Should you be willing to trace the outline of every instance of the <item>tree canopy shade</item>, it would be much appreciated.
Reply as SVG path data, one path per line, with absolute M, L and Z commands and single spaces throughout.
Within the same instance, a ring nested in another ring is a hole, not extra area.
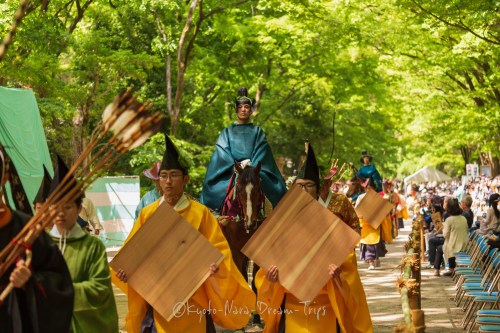
M 152 101 L 154 107 L 170 117 L 164 129 L 190 148 L 198 177 L 202 179 L 207 155 L 211 153 L 219 132 L 235 119 L 233 103 L 238 86 L 246 86 L 257 101 L 253 121 L 264 129 L 275 155 L 298 161 L 303 151 L 303 138 L 314 143 L 321 166 L 327 167 L 335 137 L 334 159 L 357 162 L 362 150 L 369 150 L 384 177 L 391 178 L 411 173 L 415 167 L 433 166 L 452 176 L 463 174 L 466 162 L 491 165 L 493 175 L 497 175 L 500 141 L 500 60 L 498 18 L 498 4 L 488 0 L 450 2 L 423 0 L 334 0 L 111 0 L 53 0 L 48 1 L 30 1 L 24 17 L 0 66 L 0 84 L 12 87 L 31 87 L 37 96 L 50 150 L 60 152 L 68 158 L 78 156 L 107 101 L 123 87 L 134 84 L 141 99 Z M 112 173 L 138 173 L 150 165 L 147 157 L 156 154 L 156 146 L 148 143 L 116 165 Z M 0 35 L 8 34 L 19 1 L 7 0 L 0 4 Z M 334 109 L 336 113 L 333 134 Z
M 428 166 L 427 166 L 414 173 L 404 179 L 405 183 L 414 182 L 442 182 L 451 180 L 452 178 L 440 171 Z

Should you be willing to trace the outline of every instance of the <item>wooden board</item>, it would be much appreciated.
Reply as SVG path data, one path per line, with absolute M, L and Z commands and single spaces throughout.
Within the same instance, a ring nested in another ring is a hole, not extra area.
M 339 266 L 343 263 L 349 253 L 353 251 L 360 238 L 360 236 L 331 212 L 297 186 L 294 186 L 283 198 L 242 250 L 244 254 L 255 261 L 261 268 L 268 270 L 272 264 L 278 266 L 280 282 L 284 287 L 302 301 L 312 300 L 325 285 L 330 278 L 327 267 L 331 264 Z
M 368 191 L 359 204 L 355 209 L 356 213 L 364 219 L 372 228 L 377 229 L 386 217 L 390 212 L 393 206 L 389 201 L 383 198 L 378 194 L 374 191 Z
M 166 319 L 170 320 L 178 310 L 196 291 L 209 276 L 209 266 L 213 263 L 219 264 L 225 257 L 204 236 L 195 229 L 169 205 L 164 202 L 158 209 L 116 255 L 110 263 L 111 267 L 116 270 L 120 268 L 124 270 L 127 276 L 128 284 L 136 291 Z

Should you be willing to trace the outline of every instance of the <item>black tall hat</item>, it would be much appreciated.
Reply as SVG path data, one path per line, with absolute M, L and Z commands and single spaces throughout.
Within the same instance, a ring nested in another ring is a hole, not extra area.
M 164 155 L 161 165 L 160 170 L 164 170 L 179 169 L 183 171 L 186 175 L 189 167 L 189 163 L 182 157 L 172 141 L 171 140 L 168 135 L 165 134 L 166 149 Z
M 50 190 L 48 196 L 49 196 L 56 190 L 59 185 L 61 185 L 64 179 L 69 172 L 68 168 L 60 156 L 57 153 L 57 165 L 54 173 L 54 177 L 52 181 L 50 186 Z M 63 193 L 66 194 L 72 189 L 76 186 L 76 180 L 72 174 L 68 179 L 62 186 L 65 188 Z M 62 195 L 58 198 L 59 200 L 64 196 Z
M 46 201 L 49 195 L 52 179 L 45 165 L 44 166 L 43 164 L 44 174 L 40 187 L 36 196 L 34 199 L 33 204 L 34 205 L 37 203 L 42 203 Z
M 299 172 L 296 178 L 299 179 L 305 179 L 309 180 L 314 181 L 319 188 L 320 182 L 320 174 L 316 158 L 311 144 L 307 142 L 307 157 L 305 162 L 303 166 Z
M 238 105 L 243 104 L 247 104 L 251 106 L 253 108 L 255 104 L 255 100 L 251 98 L 248 97 L 248 89 L 245 87 L 239 87 L 238 90 L 238 95 L 235 99 L 235 109 L 237 112 L 238 106 Z
M 363 157 L 368 157 L 370 162 L 372 162 L 373 157 L 365 150 L 364 149 L 361 153 L 362 157 L 360 159 L 360 163 L 364 163 L 363 159 L 365 158 Z

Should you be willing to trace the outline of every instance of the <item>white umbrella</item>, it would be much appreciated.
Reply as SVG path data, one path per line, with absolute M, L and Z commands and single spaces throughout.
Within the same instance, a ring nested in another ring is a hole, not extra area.
M 439 182 L 448 181 L 452 179 L 452 178 L 440 171 L 428 166 L 426 166 L 413 174 L 409 176 L 404 179 L 405 183 L 414 182 L 425 182 L 434 181 Z

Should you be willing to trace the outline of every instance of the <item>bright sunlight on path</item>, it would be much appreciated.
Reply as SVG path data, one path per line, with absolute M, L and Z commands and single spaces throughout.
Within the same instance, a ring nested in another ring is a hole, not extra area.
M 399 265 L 404 254 L 404 244 L 408 239 L 408 235 L 411 230 L 410 221 L 406 221 L 404 229 L 400 230 L 399 236 L 393 242 L 387 246 L 388 252 L 385 258 L 381 258 L 381 266 L 375 270 L 369 270 L 364 262 L 358 261 L 358 268 L 366 293 L 375 333 L 381 333 L 392 332 L 393 328 L 403 321 L 403 318 L 400 295 L 397 290 L 396 281 L 400 273 Z M 422 284 L 421 288 L 422 298 L 421 302 L 425 315 L 426 333 L 462 332 L 458 324 L 463 313 L 450 299 L 454 294 L 454 284 L 449 276 L 433 277 L 433 269 L 422 269 Z M 429 262 L 424 262 L 422 266 L 426 266 Z

